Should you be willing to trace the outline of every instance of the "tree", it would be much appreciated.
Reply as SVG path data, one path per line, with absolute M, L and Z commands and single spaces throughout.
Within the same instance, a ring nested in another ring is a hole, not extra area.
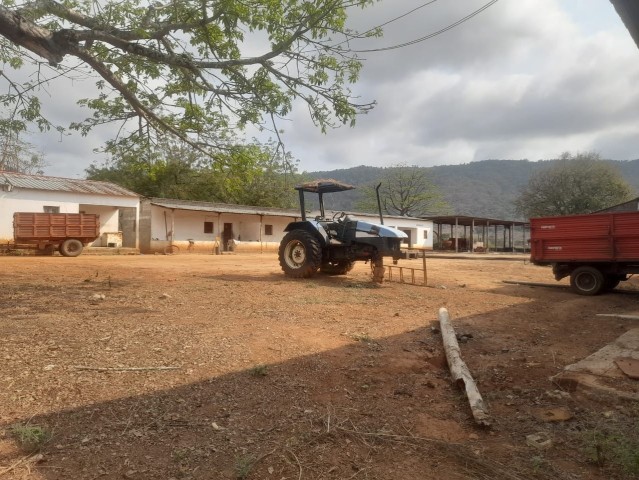
M 559 163 L 533 174 L 528 183 L 515 201 L 516 211 L 527 217 L 554 216 L 589 213 L 624 202 L 632 196 L 632 189 L 617 171 L 613 165 L 601 159 L 597 152 L 587 152 L 574 155 L 565 151 L 559 158 Z
M 4 128 L 4 124 L 0 121 L 0 170 L 31 174 L 42 174 L 46 163 L 42 154 L 36 151 L 32 145 L 22 140 L 17 133 L 9 129 Z
M 288 157 L 284 157 L 274 144 L 235 145 L 212 159 L 179 143 L 164 139 L 154 150 L 128 149 L 120 152 L 103 166 L 91 165 L 86 171 L 88 179 L 113 182 L 144 196 L 227 203 L 284 208 L 293 206 L 295 198 L 293 184 L 297 176 L 295 163 Z
M 0 75 L 6 86 L 0 100 L 11 111 L 14 129 L 24 130 L 29 122 L 36 122 L 41 129 L 52 128 L 52 123 L 43 115 L 38 94 L 53 77 L 97 75 L 98 97 L 82 99 L 80 103 L 93 111 L 91 117 L 70 125 L 84 134 L 97 125 L 118 121 L 123 127 L 108 148 L 121 142 L 156 143 L 161 135 L 171 134 L 204 154 L 213 155 L 217 148 L 230 146 L 227 132 L 253 124 L 264 127 L 266 118 L 277 135 L 276 120 L 288 115 L 296 98 L 306 103 L 313 121 L 322 129 L 354 122 L 356 115 L 372 108 L 372 103 L 356 103 L 348 86 L 358 79 L 361 62 L 348 48 L 348 41 L 356 37 L 379 35 L 378 28 L 361 35 L 345 27 L 349 9 L 371 5 L 375 0 L 172 0 L 156 1 L 18 0 L 0 5 L 0 60 L 5 66 Z M 28 81 L 16 73 L 21 68 L 29 70 Z
M 418 217 L 444 213 L 450 210 L 450 206 L 445 201 L 435 185 L 430 179 L 424 169 L 414 166 L 398 165 L 385 169 L 379 180 L 381 182 L 380 195 L 383 212 L 390 215 L 409 216 Z M 362 199 L 358 203 L 358 208 L 367 211 L 377 211 L 377 204 L 375 188 L 371 186 L 364 189 L 362 193 Z

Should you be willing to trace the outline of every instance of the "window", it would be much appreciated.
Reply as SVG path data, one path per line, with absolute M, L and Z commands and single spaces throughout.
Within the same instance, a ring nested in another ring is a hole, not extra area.
M 265 226 L 265 235 L 268 236 L 272 236 L 273 234 L 273 225 L 267 224 Z
M 424 229 L 423 234 L 423 239 L 428 239 L 428 229 Z
M 50 213 L 55 214 L 60 213 L 60 207 L 58 206 L 43 206 L 43 209 L 44 213 Z
M 209 221 L 205 221 L 204 224 L 204 233 L 207 234 L 213 234 L 214 232 L 214 223 Z

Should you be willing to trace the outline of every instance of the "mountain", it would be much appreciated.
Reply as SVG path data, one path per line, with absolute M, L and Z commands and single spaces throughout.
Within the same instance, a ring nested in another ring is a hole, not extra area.
M 455 214 L 512 220 L 520 220 L 514 209 L 514 201 L 523 186 L 527 184 L 530 177 L 536 171 L 552 166 L 558 160 L 543 160 L 535 162 L 524 160 L 484 160 L 465 164 L 429 167 L 422 167 L 437 186 Z M 372 185 L 378 183 L 384 172 L 384 168 L 363 166 L 329 171 L 304 172 L 304 175 L 312 179 L 325 178 L 332 178 L 357 186 Z M 334 195 L 326 199 L 328 209 L 351 211 L 356 210 L 355 204 L 359 198 L 358 189 Z M 639 160 L 623 161 L 612 161 L 623 177 L 635 190 L 639 197 Z

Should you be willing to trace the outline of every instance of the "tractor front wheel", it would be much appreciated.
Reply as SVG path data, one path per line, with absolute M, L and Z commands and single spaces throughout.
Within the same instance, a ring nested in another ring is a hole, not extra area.
M 296 278 L 305 278 L 313 276 L 320 267 L 322 255 L 320 243 L 311 233 L 303 230 L 294 230 L 287 233 L 280 243 L 279 252 L 279 262 L 282 269 L 286 275 Z

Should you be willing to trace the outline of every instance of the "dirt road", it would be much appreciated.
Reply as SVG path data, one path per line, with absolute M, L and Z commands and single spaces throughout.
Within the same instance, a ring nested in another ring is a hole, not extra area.
M 576 296 L 565 289 L 504 285 L 502 279 L 554 283 L 550 270 L 518 261 L 428 259 L 428 287 L 386 283 L 379 287 L 369 281 L 369 265 L 359 265 L 347 276 L 292 280 L 282 275 L 274 254 L 229 255 L 30 257 L 0 257 L 0 442 L 0 479 L 382 479 L 395 480 L 477 478 L 634 478 L 639 475 L 638 404 L 558 389 L 548 378 L 637 325 L 635 320 L 596 317 L 597 313 L 638 313 L 639 287 L 632 279 L 619 292 L 592 298 Z M 492 429 L 476 429 L 463 394 L 451 385 L 439 334 L 430 329 L 440 307 L 447 307 L 457 332 L 468 336 L 461 353 L 480 386 L 493 420 Z M 538 432 L 552 439 L 549 449 L 528 446 L 526 436 Z M 548 412 L 561 415 L 559 421 L 549 421 Z M 420 268 L 421 261 L 413 260 L 403 264 Z

